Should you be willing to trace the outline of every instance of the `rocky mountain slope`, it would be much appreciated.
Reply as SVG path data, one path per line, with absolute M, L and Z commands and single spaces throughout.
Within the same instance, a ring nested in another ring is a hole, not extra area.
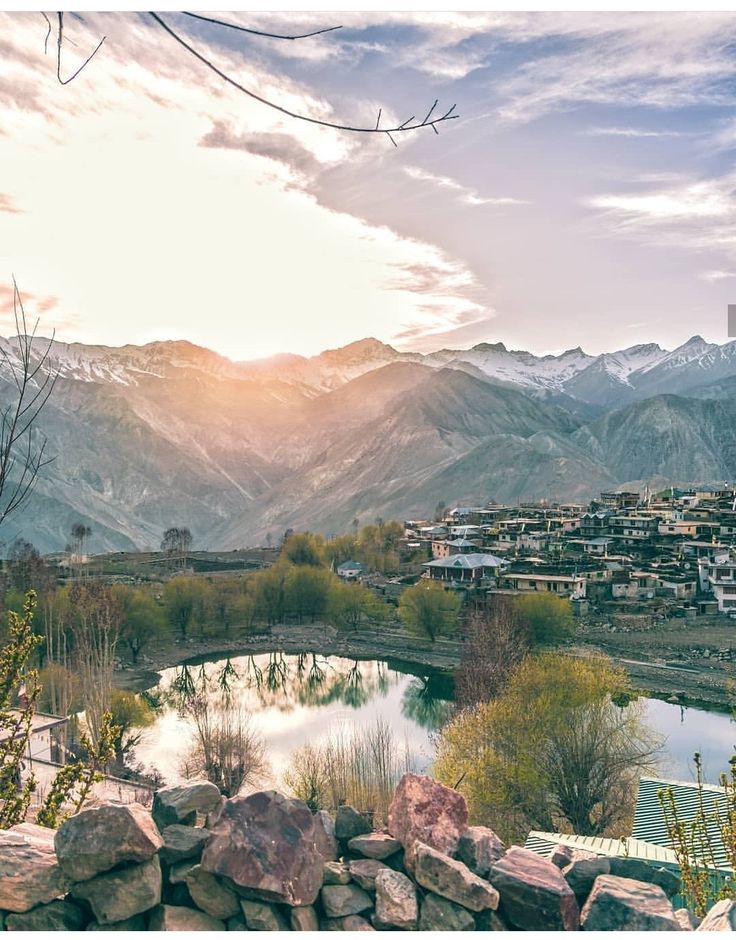
M 543 357 L 493 344 L 427 354 L 401 353 L 371 338 L 307 359 L 292 355 L 242 364 L 182 341 L 116 348 L 53 343 L 49 367 L 59 374 L 54 392 L 39 424 L 54 460 L 45 470 L 26 509 L 8 520 L 0 537 L 8 544 L 20 533 L 46 551 L 64 548 L 74 521 L 92 526 L 91 550 L 157 546 L 165 527 L 187 524 L 201 548 L 231 548 L 257 544 L 269 532 L 276 539 L 286 527 L 308 527 L 327 532 L 344 531 L 352 521 L 427 514 L 438 502 L 534 499 L 586 499 L 604 487 L 736 479 L 736 342 L 719 346 L 695 337 L 671 353 L 651 343 L 595 357 L 578 349 Z M 6 367 L 0 365 L 0 395 L 5 402 L 13 398 Z M 0 340 L 2 353 L 15 356 L 14 340 Z

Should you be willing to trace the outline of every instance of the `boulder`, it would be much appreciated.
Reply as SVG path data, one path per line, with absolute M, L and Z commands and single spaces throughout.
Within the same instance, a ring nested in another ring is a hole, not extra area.
M 233 890 L 212 874 L 202 869 L 201 865 L 195 865 L 187 874 L 185 880 L 190 895 L 196 906 L 211 916 L 219 920 L 226 920 L 241 913 L 240 899 Z
M 375 891 L 375 880 L 378 873 L 382 870 L 391 870 L 386 864 L 376 859 L 360 859 L 349 862 L 349 873 L 352 880 L 365 890 L 370 891 Z
M 348 841 L 356 836 L 371 832 L 372 828 L 371 823 L 366 816 L 360 813 L 352 807 L 347 805 L 342 805 L 337 808 L 335 822 L 335 835 L 338 840 L 344 841 Z
M 553 851 L 550 857 L 550 861 L 559 869 L 563 869 L 567 867 L 573 859 L 576 850 L 571 846 L 564 844 L 558 844 Z
M 149 931 L 221 931 L 226 928 L 223 923 L 200 911 L 189 908 L 170 905 L 160 905 L 150 914 L 149 925 Z
M 62 870 L 73 881 L 86 881 L 124 862 L 140 863 L 150 860 L 164 843 L 150 813 L 140 804 L 132 803 L 124 805 L 108 804 L 84 810 L 66 820 L 57 831 L 55 837 L 55 849 Z
M 147 931 L 146 917 L 143 915 L 137 915 L 129 919 L 112 924 L 105 925 L 97 922 L 93 922 L 87 925 L 86 931 Z
M 500 860 L 494 864 L 491 878 L 500 895 L 499 913 L 510 927 L 525 930 L 577 930 L 579 921 L 579 907 L 573 892 L 557 866 L 550 861 L 529 850 L 513 845 Z
M 683 908 L 675 911 L 675 916 L 683 931 L 694 930 L 697 928 L 699 921 L 688 909 Z
M 348 884 L 352 880 L 348 866 L 342 862 L 330 861 L 323 864 L 323 885 L 335 885 L 339 884 L 344 885 Z
M 228 800 L 212 831 L 212 836 L 205 847 L 201 862 L 202 868 L 210 873 L 230 878 L 235 885 L 246 890 L 250 896 L 295 906 L 314 904 L 322 883 L 324 861 L 316 846 L 314 817 L 303 801 L 290 799 L 274 791 L 263 791 Z
M 281 912 L 273 905 L 262 901 L 242 900 L 241 904 L 246 923 L 249 930 L 270 931 L 284 931 L 289 929 L 289 925 Z
M 349 916 L 324 920 L 322 929 L 329 931 L 346 931 L 350 932 L 361 931 L 373 931 L 374 927 L 364 918 L 358 915 L 347 915 Z
M 465 908 L 447 899 L 434 894 L 428 893 L 422 901 L 419 920 L 419 931 L 475 931 L 475 921 L 473 915 Z
M 599 857 L 574 859 L 563 871 L 563 876 L 574 892 L 579 904 L 583 903 L 589 894 L 597 877 L 601 874 L 610 874 L 610 860 L 606 857 Z
M 178 824 L 174 824 L 164 828 L 161 834 L 163 841 L 163 845 L 160 851 L 160 858 L 170 864 L 189 859 L 199 859 L 205 845 L 210 837 L 210 832 L 202 828 L 195 828 Z
M 651 881 L 662 888 L 667 896 L 671 898 L 682 890 L 682 882 L 680 877 L 670 870 L 665 868 L 654 869 Z
M 655 869 L 649 864 L 641 859 L 625 856 L 613 857 L 610 860 L 610 874 L 614 876 L 652 883 L 655 873 Z
M 362 889 L 356 885 L 329 885 L 322 888 L 320 895 L 323 908 L 326 916 L 330 918 L 341 918 L 353 914 L 358 914 L 373 907 L 373 903 L 369 895 Z
M 736 901 L 725 899 L 716 903 L 710 910 L 697 928 L 698 931 L 732 931 L 736 930 Z
M 402 776 L 394 795 L 388 812 L 388 830 L 403 846 L 406 852 L 405 863 L 409 870 L 413 870 L 415 842 L 420 842 L 448 855 L 455 855 L 460 837 L 467 828 L 468 812 L 465 801 L 461 794 L 425 776 L 408 773 Z
M 73 898 L 88 901 L 95 918 L 100 924 L 109 924 L 130 918 L 161 903 L 162 878 L 159 860 L 157 856 L 144 863 L 100 875 L 90 880 L 73 886 L 70 892 Z
M 248 928 L 241 910 L 239 915 L 228 919 L 226 923 L 226 929 L 229 931 L 247 931 Z
M 24 913 L 13 913 L 8 915 L 5 922 L 5 929 L 9 931 L 78 931 L 83 929 L 88 918 L 78 906 L 67 900 L 55 900 L 47 904 L 44 904 Z
M 319 931 L 319 922 L 314 907 L 310 906 L 292 908 L 290 914 L 290 922 L 292 931 Z
M 393 855 L 402 848 L 401 843 L 388 834 L 379 832 L 373 832 L 357 836 L 349 840 L 347 847 L 350 852 L 372 859 L 382 860 Z
M 322 810 L 314 813 L 315 831 L 315 840 L 319 853 L 325 861 L 336 861 L 339 855 L 337 839 L 335 833 L 335 825 L 331 817 L 327 811 Z
M 193 868 L 198 866 L 198 862 L 192 860 L 188 860 L 171 866 L 168 870 L 168 883 L 172 885 L 181 884 L 186 882 L 186 876 Z
M 412 930 L 416 929 L 419 911 L 418 907 L 417 892 L 414 884 L 407 876 L 387 868 L 377 874 L 375 881 L 376 898 L 375 905 L 375 923 L 383 927 L 395 928 Z
M 496 911 L 488 909 L 478 913 L 475 916 L 476 931 L 500 931 L 507 932 L 509 928 Z
M 503 856 L 506 847 L 493 830 L 482 826 L 472 826 L 465 830 L 460 837 L 457 849 L 457 857 L 475 874 L 483 878 L 487 878 L 494 862 Z
M 491 884 L 475 875 L 465 864 L 421 843 L 417 843 L 415 851 L 415 879 L 423 887 L 462 906 L 474 911 L 497 908 L 499 903 L 499 894 Z
M 662 888 L 656 885 L 611 875 L 601 875 L 597 879 L 581 913 L 581 929 L 588 931 L 615 930 L 635 931 L 654 930 L 682 930 L 671 904 Z
M 167 786 L 156 791 L 153 803 L 152 816 L 160 830 L 172 824 L 195 825 L 198 812 L 205 815 L 213 813 L 222 805 L 221 793 L 214 784 L 205 780 L 179 785 Z
M 31 823 L 23 823 L 0 832 L 0 910 L 23 913 L 41 904 L 47 903 L 66 894 L 69 887 L 69 881 L 58 863 L 54 847 L 54 831 Z

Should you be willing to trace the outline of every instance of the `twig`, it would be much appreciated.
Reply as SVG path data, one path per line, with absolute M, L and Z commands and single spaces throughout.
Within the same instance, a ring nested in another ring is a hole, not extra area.
M 51 35 L 52 29 L 52 25 L 50 20 L 46 13 L 42 11 L 42 15 L 46 22 L 48 27 L 44 42 L 44 55 L 46 55 L 48 51 L 48 41 Z
M 99 50 L 106 38 L 104 35 L 94 50 L 72 75 L 66 79 L 62 79 L 61 74 L 61 54 L 63 38 L 63 12 L 57 12 L 58 23 L 57 46 L 57 78 L 60 84 L 66 85 L 74 80 L 91 60 Z
M 257 30 L 199 14 L 183 11 L 186 16 L 232 29 L 261 37 L 293 41 L 312 37 L 340 29 L 341 25 L 324 28 L 303 34 L 293 35 L 285 35 L 266 32 Z

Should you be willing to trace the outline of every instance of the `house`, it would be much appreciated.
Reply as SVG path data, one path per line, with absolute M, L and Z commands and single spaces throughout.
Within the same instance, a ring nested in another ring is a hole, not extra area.
M 480 546 L 476 543 L 463 538 L 457 538 L 450 540 L 434 540 L 432 543 L 432 552 L 433 558 L 445 558 L 457 554 L 477 553 Z
M 515 591 L 524 592 L 532 591 L 541 592 L 550 592 L 565 596 L 586 597 L 586 577 L 582 575 L 557 573 L 545 573 L 541 570 L 532 572 L 509 572 L 503 579 L 503 586 Z
M 709 586 L 718 604 L 718 611 L 727 613 L 736 608 L 736 561 L 729 561 L 709 565 L 707 570 Z
M 32 715 L 27 757 L 30 761 L 36 759 L 48 761 L 58 759 L 60 753 L 59 734 L 68 721 L 68 718 L 37 712 Z M 2 729 L 0 733 L 0 741 L 10 738 L 10 729 Z M 21 712 L 14 709 L 10 711 L 11 716 L 21 716 Z M 13 737 L 23 736 L 21 732 Z
M 503 560 L 494 555 L 475 552 L 466 554 L 462 553 L 442 558 L 438 558 L 423 564 L 426 577 L 436 580 L 459 582 L 471 582 L 478 581 L 484 578 L 496 578 L 501 568 L 505 564 Z
M 346 580 L 355 580 L 366 572 L 363 564 L 359 562 L 351 560 L 347 561 L 343 562 L 337 567 L 337 575 Z

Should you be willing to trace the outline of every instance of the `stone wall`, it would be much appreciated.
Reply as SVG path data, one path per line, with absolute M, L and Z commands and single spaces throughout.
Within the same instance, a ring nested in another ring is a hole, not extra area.
M 469 825 L 464 797 L 428 778 L 407 773 L 400 782 L 390 807 L 387 831 L 373 831 L 365 817 L 346 805 L 333 817 L 323 811 L 312 813 L 305 804 L 271 790 L 225 800 L 210 782 L 198 782 L 158 790 L 151 812 L 138 804 L 97 806 L 71 817 L 56 832 L 26 823 L 0 833 L 0 918 L 4 930 L 506 930 L 683 930 L 695 926 L 685 911 L 674 912 L 669 899 L 679 888 L 678 878 L 633 859 L 610 859 L 560 848 L 550 861 L 516 845 L 507 849 L 490 829 Z M 719 925 L 736 923 L 733 901 L 715 911 Z

